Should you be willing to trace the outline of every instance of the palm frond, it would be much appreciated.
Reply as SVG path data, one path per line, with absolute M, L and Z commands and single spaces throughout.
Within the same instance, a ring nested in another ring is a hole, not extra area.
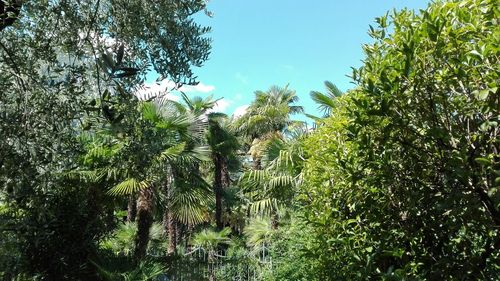
M 186 147 L 186 143 L 185 142 L 181 142 L 164 150 L 164 151 L 160 153 L 159 158 L 160 161 L 173 161 L 183 153 Z
M 96 169 L 94 170 L 73 170 L 63 173 L 63 176 L 69 179 L 82 180 L 88 182 L 98 182 L 104 178 L 105 174 L 102 169 Z
M 278 201 L 274 198 L 266 198 L 262 199 L 251 202 L 250 207 L 250 212 L 254 214 L 265 215 L 269 215 L 274 211 L 278 209 Z
M 140 181 L 134 178 L 129 178 L 119 183 L 112 188 L 108 191 L 108 194 L 114 196 L 120 196 L 132 194 L 137 192 L 141 190 L 142 189 L 147 188 L 151 186 L 151 184 L 149 181 L 145 180 Z
M 328 94 L 331 98 L 335 98 L 339 97 L 343 95 L 343 92 L 339 90 L 337 86 L 331 82 L 329 81 L 325 81 L 324 83 L 327 90 Z
M 202 248 L 206 251 L 213 251 L 217 249 L 219 245 L 230 244 L 232 240 L 228 237 L 231 232 L 231 228 L 225 228 L 220 231 L 216 231 L 208 229 L 205 229 L 195 235 L 191 243 L 196 247 Z
M 209 146 L 196 146 L 192 148 L 188 153 L 190 155 L 194 158 L 200 161 L 210 161 L 210 158 L 211 150 Z
M 335 102 L 334 101 L 331 97 L 320 92 L 314 91 L 313 90 L 310 94 L 311 98 L 314 102 L 318 104 L 318 109 L 326 115 L 329 115 L 331 111 L 335 106 Z
M 294 186 L 294 177 L 287 175 L 277 175 L 279 176 L 274 176 L 269 180 L 268 184 L 268 188 L 272 190 L 281 189 L 285 188 L 286 187 L 290 187 Z
M 249 223 L 244 227 L 243 233 L 246 238 L 246 242 L 247 246 L 255 250 L 260 250 L 261 246 L 262 246 L 270 242 L 271 237 L 272 233 L 272 226 L 269 218 L 259 216 L 251 219 Z
M 334 108 L 337 106 L 336 99 L 344 94 L 339 90 L 336 85 L 329 81 L 325 81 L 324 83 L 327 91 L 326 94 L 316 91 L 311 91 L 310 94 L 312 100 L 318 104 L 318 108 L 325 116 L 329 116 Z

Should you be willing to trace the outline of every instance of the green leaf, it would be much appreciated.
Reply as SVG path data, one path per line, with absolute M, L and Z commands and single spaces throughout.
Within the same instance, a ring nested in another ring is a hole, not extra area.
M 487 99 L 490 91 L 488 90 L 490 89 L 486 89 L 482 90 L 476 92 L 476 97 L 477 99 L 482 101 Z
M 120 196 L 132 194 L 150 186 L 150 184 L 147 180 L 142 181 L 138 181 L 138 180 L 134 178 L 130 178 L 123 181 L 116 185 L 108 191 L 108 194 L 114 196 Z
M 475 161 L 479 164 L 484 166 L 491 165 L 491 161 L 489 159 L 485 158 L 481 158 L 483 157 L 479 158 L 476 158 Z
M 175 158 L 180 156 L 183 151 L 185 150 L 186 144 L 187 143 L 183 142 L 178 144 L 177 144 L 166 149 L 161 153 L 160 158 L 162 160 L 174 160 Z

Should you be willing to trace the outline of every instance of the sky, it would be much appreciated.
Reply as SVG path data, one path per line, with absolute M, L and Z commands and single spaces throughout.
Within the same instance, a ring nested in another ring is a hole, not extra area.
M 310 90 L 323 91 L 325 79 L 331 81 L 344 91 L 354 87 L 350 79 L 351 67 L 360 67 L 363 59 L 362 45 L 371 41 L 367 33 L 370 24 L 375 25 L 374 18 L 383 15 L 389 10 L 407 8 L 416 10 L 425 8 L 429 1 L 421 0 L 250 0 L 209 0 L 208 9 L 214 16 L 210 18 L 203 14 L 196 17 L 198 23 L 213 27 L 209 35 L 213 40 L 210 58 L 201 68 L 194 70 L 201 84 L 194 87 L 186 87 L 182 89 L 189 95 L 207 96 L 211 94 L 216 98 L 222 98 L 215 109 L 230 114 L 241 114 L 246 106 L 252 102 L 255 90 L 267 90 L 271 85 L 286 86 L 296 91 L 300 105 L 304 106 L 307 113 L 318 114 L 316 106 L 309 97 Z

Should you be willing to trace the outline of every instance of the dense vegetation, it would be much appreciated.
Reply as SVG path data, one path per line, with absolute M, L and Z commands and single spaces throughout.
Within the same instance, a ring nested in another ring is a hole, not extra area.
M 183 95 L 180 102 L 170 100 L 167 93 L 138 95 L 148 72 L 175 83 L 176 87 L 197 83 L 191 68 L 200 67 L 210 54 L 209 28 L 196 24 L 191 17 L 198 12 L 209 14 L 203 0 L 164 0 L 30 1 L 0 0 L 0 241 L 0 280 L 160 280 L 165 277 L 192 280 L 494 280 L 500 276 L 500 188 L 499 87 L 500 12 L 496 1 L 476 0 L 436 2 L 420 12 L 402 10 L 379 17 L 369 31 L 374 43 L 362 46 L 366 54 L 361 68 L 352 70 L 355 87 L 344 94 L 328 81 L 325 92 L 310 92 L 323 116 L 310 116 L 313 126 L 295 120 L 304 111 L 294 90 L 274 85 L 265 91 L 256 91 L 254 100 L 244 115 L 235 118 L 212 110 L 217 100 Z

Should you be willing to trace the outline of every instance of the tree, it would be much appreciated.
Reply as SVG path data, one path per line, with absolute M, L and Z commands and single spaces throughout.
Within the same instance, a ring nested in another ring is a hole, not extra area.
M 277 228 L 279 210 L 283 210 L 286 206 L 290 208 L 296 193 L 298 187 L 302 182 L 302 166 L 304 158 L 304 152 L 302 146 L 302 142 L 307 136 L 307 132 L 304 127 L 299 127 L 294 129 L 286 139 L 276 138 L 269 139 L 265 144 L 262 153 L 262 165 L 261 169 L 253 170 L 249 170 L 242 173 L 239 182 L 241 187 L 250 201 L 249 205 L 250 213 L 262 216 L 267 215 L 271 216 L 272 220 L 273 228 Z
M 318 109 L 323 113 L 323 118 L 329 117 L 336 106 L 336 99 L 344 94 L 339 90 L 336 85 L 329 81 L 324 82 L 326 90 L 326 93 L 315 91 L 310 92 L 311 99 L 318 105 Z M 319 121 L 322 119 L 312 115 L 306 115 L 315 120 Z
M 232 167 L 231 163 L 238 162 L 236 152 L 239 147 L 239 143 L 233 131 L 230 126 L 227 116 L 215 113 L 210 113 L 208 116 L 209 129 L 207 133 L 207 141 L 211 148 L 212 154 L 213 170 L 213 188 L 215 196 L 215 218 L 217 229 L 220 230 L 224 227 L 222 219 L 222 199 L 225 191 L 231 184 L 230 171 Z
M 126 124 L 128 113 L 135 110 L 135 101 L 129 100 L 146 73 L 153 69 L 164 79 L 169 79 L 179 84 L 188 83 L 194 84 L 191 68 L 202 64 L 208 57 L 211 40 L 203 36 L 210 29 L 197 25 L 192 19 L 193 14 L 204 9 L 204 1 L 160 1 L 155 2 L 98 0 L 94 1 L 60 1 L 44 3 L 33 1 L 0 1 L 0 86 L 3 90 L 0 100 L 0 182 L 2 203 L 7 203 L 10 215 L 7 224 L 19 226 L 11 231 L 16 238 L 21 255 L 17 264 L 32 275 L 40 274 L 52 280 L 93 278 L 92 266 L 88 265 L 88 257 L 95 252 L 95 244 L 90 237 L 98 239 L 108 230 L 108 209 L 101 211 L 106 201 L 102 186 L 67 178 L 66 172 L 74 169 L 86 151 L 79 138 L 83 131 L 101 127 L 102 123 L 113 123 L 115 128 Z M 128 103 L 109 102 L 111 97 L 122 96 Z M 81 235 L 69 238 L 68 229 L 76 231 Z
M 358 87 L 338 100 L 342 104 L 306 144 L 306 153 L 310 156 L 305 165 L 303 198 L 307 220 L 315 226 L 317 248 L 311 251 L 321 258 L 324 273 L 323 280 L 388 278 L 443 279 L 471 279 L 490 280 L 498 276 L 499 221 L 498 210 L 499 199 L 495 181 L 498 168 L 498 72 L 494 69 L 498 62 L 496 42 L 498 7 L 493 1 L 462 1 L 458 2 L 435 2 L 418 14 L 405 10 L 386 16 L 377 19 L 378 27 L 371 27 L 370 34 L 376 42 L 363 46 L 366 54 L 363 66 L 352 73 Z
M 4 1 L 0 2 L 0 31 L 7 27 L 11 25 L 18 19 L 22 5 L 22 1 Z
M 172 108 L 168 107 L 169 102 L 165 101 L 156 105 L 148 102 L 144 108 L 145 117 L 152 122 L 155 128 L 155 138 L 151 138 L 154 146 L 162 145 L 152 158 L 152 168 L 149 172 L 154 178 L 160 172 L 164 176 L 159 176 L 160 184 L 164 184 L 164 191 L 167 198 L 166 207 L 169 223 L 169 251 L 175 250 L 176 241 L 174 219 L 187 224 L 194 224 L 203 220 L 203 214 L 200 210 L 206 201 L 203 192 L 204 181 L 198 175 L 195 170 L 193 174 L 194 163 L 208 160 L 208 150 L 196 143 L 195 139 L 203 137 L 203 130 L 201 133 L 191 127 L 197 127 L 196 117 L 182 112 L 175 112 L 176 107 Z M 137 250 L 141 253 L 140 258 L 145 252 L 147 241 L 141 248 L 140 238 L 149 239 L 146 233 L 141 237 L 141 198 L 144 205 L 145 216 L 143 229 L 148 231 L 152 223 L 152 205 L 154 201 L 152 197 L 153 188 L 149 187 L 140 190 L 138 205 L 138 237 Z M 142 145 L 146 142 L 142 141 Z
M 252 147 L 250 151 L 252 155 L 255 169 L 260 168 L 260 153 L 264 147 L 262 144 L 268 139 L 283 132 L 287 127 L 295 122 L 290 119 L 290 115 L 303 113 L 303 106 L 293 105 L 298 101 L 298 97 L 294 91 L 288 89 L 288 86 L 283 88 L 276 86 L 272 86 L 267 92 L 259 91 L 255 91 L 255 99 L 249 107 L 244 115 L 235 120 L 234 125 L 238 132 L 245 136 Z
M 209 280 L 214 281 L 216 280 L 214 266 L 218 257 L 217 251 L 221 245 L 227 245 L 231 243 L 231 239 L 228 237 L 231 232 L 229 228 L 225 228 L 220 231 L 215 231 L 206 229 L 195 235 L 193 239 L 192 243 L 195 247 L 207 252 L 208 256 Z

